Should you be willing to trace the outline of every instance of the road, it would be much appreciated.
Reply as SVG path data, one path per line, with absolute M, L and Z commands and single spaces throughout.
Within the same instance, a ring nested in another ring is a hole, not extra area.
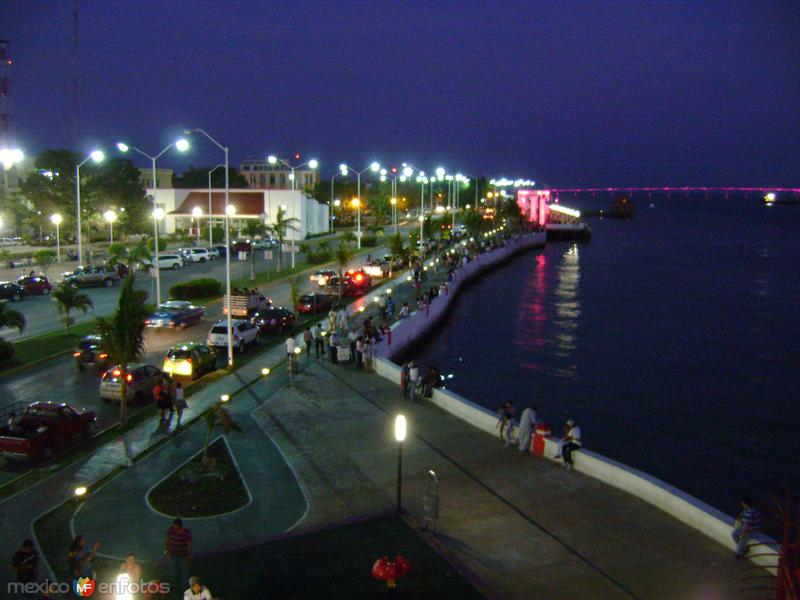
M 113 424 L 118 417 L 118 406 L 101 402 L 98 391 L 100 373 L 91 368 L 79 372 L 71 356 L 64 356 L 12 376 L 0 379 L 0 408 L 20 401 L 27 402 L 45 400 L 65 402 L 76 407 L 96 411 L 100 428 Z M 204 342 L 213 323 L 223 318 L 221 300 L 207 306 L 203 322 L 183 330 L 149 330 L 146 339 L 146 351 L 143 361 L 160 367 L 164 355 L 169 348 L 183 342 Z M 271 298 L 276 306 L 291 306 L 290 285 L 285 279 L 259 286 L 260 291 Z M 210 264 L 196 265 L 186 269 L 190 277 L 213 276 L 224 279 L 224 260 L 217 260 Z M 93 290 L 95 297 L 102 296 L 107 313 L 114 309 L 119 288 Z M 384 252 L 384 248 L 374 248 L 364 251 L 352 260 L 348 266 L 361 266 L 367 254 L 377 255 Z M 178 275 L 188 276 L 182 271 L 176 273 L 166 272 L 162 284 L 163 289 L 179 280 Z M 303 291 L 310 290 L 312 286 L 308 277 L 304 277 Z M 224 366 L 225 356 L 219 356 L 217 366 Z M 235 269 L 241 268 L 237 263 Z M 245 268 L 249 270 L 249 262 Z

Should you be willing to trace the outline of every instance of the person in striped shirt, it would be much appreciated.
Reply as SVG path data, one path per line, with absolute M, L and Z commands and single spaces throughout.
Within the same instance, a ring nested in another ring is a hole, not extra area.
M 760 528 L 760 515 L 750 498 L 746 497 L 741 500 L 742 510 L 736 520 L 732 534 L 732 538 L 737 545 L 736 552 L 736 558 L 742 558 L 748 553 L 748 543 L 751 538 Z
M 184 527 L 181 519 L 177 518 L 173 521 L 173 525 L 168 529 L 165 541 L 165 553 L 168 559 L 170 574 L 170 584 L 179 590 L 184 588 L 188 583 L 189 577 L 189 563 L 191 559 L 192 537 L 190 530 Z

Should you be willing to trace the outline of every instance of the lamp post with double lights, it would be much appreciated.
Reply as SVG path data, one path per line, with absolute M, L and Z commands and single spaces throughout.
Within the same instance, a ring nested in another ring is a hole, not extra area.
M 51 215 L 50 220 L 55 225 L 56 229 L 56 235 L 57 257 L 57 262 L 59 263 L 61 262 L 60 253 L 60 225 L 63 219 L 60 214 L 56 213 L 56 214 Z
M 316 159 L 312 159 L 304 163 L 292 166 L 289 162 L 274 155 L 270 155 L 267 160 L 270 165 L 280 164 L 290 169 L 290 179 L 292 183 L 292 190 L 296 190 L 296 180 L 295 171 L 303 167 L 307 166 L 314 170 L 315 170 L 319 167 L 319 163 Z M 299 159 L 299 154 L 295 156 Z
M 174 147 L 182 153 L 189 149 L 189 143 L 185 138 L 181 138 L 163 148 L 158 154 L 150 155 L 138 148 L 123 142 L 118 142 L 117 147 L 123 154 L 133 150 L 151 161 L 151 172 L 153 188 L 153 192 L 152 196 L 154 216 L 157 209 L 157 189 L 156 162 L 161 156 Z M 156 305 L 161 304 L 161 295 L 159 257 L 158 220 L 154 218 L 154 257 L 156 288 Z
M 225 159 L 224 163 L 225 177 L 225 229 L 226 261 L 226 302 L 228 306 L 227 315 L 227 332 L 228 364 L 229 368 L 232 368 L 234 363 L 233 352 L 232 318 L 230 309 L 231 287 L 230 260 L 229 221 L 229 148 L 222 145 L 204 130 L 199 128 L 191 129 L 185 131 L 186 136 L 195 133 L 200 133 L 220 149 L 223 150 Z
M 358 210 L 357 215 L 357 245 L 358 249 L 361 249 L 361 225 L 360 210 L 361 196 L 360 192 L 361 184 L 361 175 L 368 171 L 375 173 L 379 172 L 381 167 L 378 162 L 374 161 L 366 168 L 361 171 L 357 171 L 344 163 L 340 164 L 340 171 L 343 176 L 347 176 L 350 172 L 357 176 L 357 200 L 356 205 Z
M 76 165 L 76 172 L 75 176 L 76 182 L 76 221 L 78 248 L 78 265 L 83 264 L 82 244 L 81 225 L 81 209 L 80 186 L 80 168 L 90 160 L 99 163 L 104 160 L 105 154 L 100 150 L 94 150 L 81 162 Z
M 113 224 L 117 219 L 117 215 L 115 211 L 111 210 L 108 210 L 103 213 L 103 218 L 109 223 L 110 231 L 110 244 L 113 244 Z

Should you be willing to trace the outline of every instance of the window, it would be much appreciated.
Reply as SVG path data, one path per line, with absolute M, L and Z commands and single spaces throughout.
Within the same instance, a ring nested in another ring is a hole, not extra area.
M 265 185 L 266 183 L 266 176 L 263 174 L 261 174 L 260 177 L 260 183 L 261 185 Z
M 276 182 L 276 178 L 274 174 L 274 173 L 270 175 L 270 184 L 274 186 Z

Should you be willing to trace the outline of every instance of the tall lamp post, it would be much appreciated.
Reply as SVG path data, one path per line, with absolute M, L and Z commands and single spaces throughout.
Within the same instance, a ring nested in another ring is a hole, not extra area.
M 292 190 L 296 190 L 296 181 L 295 170 L 299 169 L 305 166 L 309 166 L 312 170 L 316 170 L 320 163 L 314 159 L 302 164 L 292 166 L 289 162 L 274 155 L 270 155 L 267 160 L 270 165 L 275 165 L 279 163 L 290 169 L 290 179 L 292 183 Z
M 212 174 L 218 169 L 226 166 L 220 163 L 208 172 L 208 217 L 209 239 L 209 249 L 213 244 L 213 239 L 211 223 L 212 213 Z
M 233 351 L 232 316 L 230 308 L 231 288 L 230 257 L 229 222 L 229 179 L 229 147 L 223 146 L 203 129 L 195 128 L 197 129 L 185 130 L 187 135 L 197 132 L 203 135 L 216 146 L 224 152 L 225 159 L 224 163 L 225 175 L 225 236 L 226 254 L 225 258 L 226 262 L 226 288 L 227 318 L 227 332 L 228 366 L 232 369 L 234 364 Z
M 333 228 L 334 222 L 333 224 L 334 217 L 333 219 L 334 197 L 334 182 L 336 177 L 340 175 L 340 173 L 337 173 L 331 176 L 331 191 L 329 205 L 329 210 L 330 232 L 333 232 Z
M 195 206 L 192 210 L 192 214 L 195 220 L 196 232 L 196 244 L 199 248 L 200 243 L 199 238 L 200 240 L 200 231 L 199 226 L 200 218 L 203 213 L 202 209 L 198 206 Z
M 80 168 L 90 160 L 99 163 L 103 161 L 105 157 L 104 153 L 100 150 L 94 150 L 81 162 L 76 165 L 76 219 L 78 250 L 78 265 L 83 264 L 82 244 L 81 225 L 81 209 L 80 186 Z
M 375 173 L 379 172 L 381 168 L 379 162 L 372 162 L 369 166 L 361 171 L 357 171 L 344 163 L 340 164 L 340 171 L 343 176 L 347 176 L 351 172 L 357 176 L 357 201 L 356 205 L 358 209 L 357 216 L 357 245 L 358 249 L 361 249 L 361 231 L 360 204 L 361 200 L 360 187 L 361 175 L 368 171 Z
M 402 510 L 402 453 L 403 441 L 405 440 L 406 436 L 407 425 L 405 416 L 401 414 L 396 416 L 394 426 L 394 433 L 395 439 L 398 443 L 397 481 L 397 497 L 396 512 L 399 516 Z
M 5 195 L 7 194 L 9 185 L 8 180 L 8 173 L 13 166 L 23 160 L 24 154 L 22 150 L 16 149 L 2 148 L 4 149 L 0 149 L 0 162 L 3 166 L 4 176 L 3 186 Z
M 56 214 L 51 215 L 50 220 L 55 225 L 56 229 L 56 234 L 57 256 L 57 262 L 61 263 L 60 254 L 60 225 L 63 219 L 60 214 L 56 213 Z
M 113 223 L 117 220 L 117 215 L 115 211 L 111 210 L 106 210 L 103 215 L 104 219 L 109 223 L 110 231 L 110 244 L 113 244 Z
M 181 138 L 167 146 L 158 153 L 151 156 L 140 149 L 122 142 L 118 143 L 117 147 L 121 152 L 126 153 L 130 150 L 132 150 L 151 160 L 151 172 L 153 188 L 152 198 L 154 215 L 158 209 L 157 204 L 157 187 L 156 164 L 157 159 L 169 150 L 174 147 L 180 152 L 185 152 L 189 147 L 189 142 L 185 139 Z M 154 218 L 154 257 L 156 288 L 156 305 L 161 304 L 161 295 L 159 257 L 158 220 Z

